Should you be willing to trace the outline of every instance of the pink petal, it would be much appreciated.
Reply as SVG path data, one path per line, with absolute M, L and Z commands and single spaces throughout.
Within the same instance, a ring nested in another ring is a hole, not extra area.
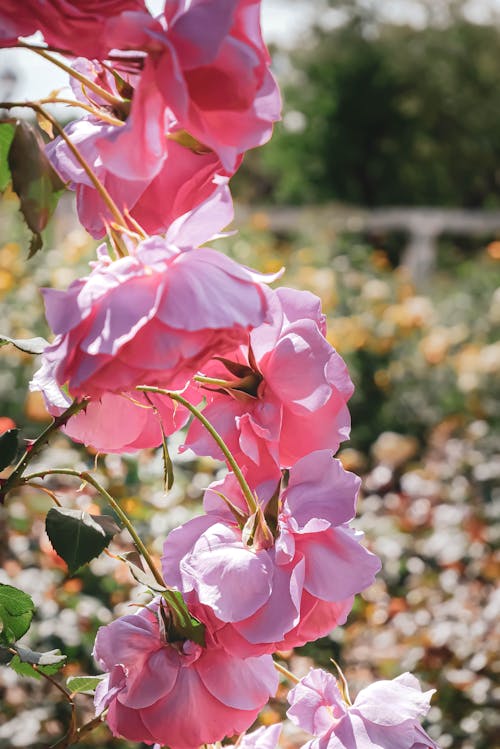
M 271 656 L 263 656 L 241 660 L 229 657 L 224 651 L 214 651 L 206 652 L 197 663 L 197 670 L 204 685 L 215 698 L 227 706 L 240 710 L 257 710 L 268 701 L 269 697 L 274 695 L 278 686 L 278 677 Z
M 200 602 L 213 609 L 218 618 L 225 622 L 239 621 L 248 617 L 264 604 L 270 596 L 272 588 L 273 565 L 267 551 L 254 552 L 242 543 L 238 534 L 218 522 L 206 530 L 198 539 L 189 553 L 184 556 L 180 562 L 181 573 L 185 589 L 192 588 L 197 592 Z
M 300 459 L 290 470 L 289 484 L 283 496 L 285 502 L 299 529 L 307 533 L 307 523 L 314 518 L 326 520 L 332 526 L 338 526 L 353 519 L 355 512 L 355 506 L 360 483 L 359 477 L 345 470 L 340 462 L 333 458 L 330 450 L 318 450 Z
M 296 537 L 297 551 L 304 555 L 306 566 L 304 587 L 309 593 L 323 600 L 332 602 L 342 601 L 363 590 L 373 583 L 375 574 L 380 570 L 380 560 L 358 543 L 362 533 L 357 533 L 346 527 L 339 527 L 322 533 Z

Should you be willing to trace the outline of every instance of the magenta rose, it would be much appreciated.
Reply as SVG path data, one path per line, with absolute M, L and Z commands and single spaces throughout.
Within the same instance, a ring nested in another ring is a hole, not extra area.
M 339 461 L 333 459 L 329 450 L 313 452 L 299 461 L 290 470 L 288 486 L 280 492 L 275 505 L 269 503 L 273 488 L 266 485 L 257 490 L 264 516 L 238 521 L 225 503 L 223 496 L 244 514 L 248 512 L 233 474 L 229 474 L 224 481 L 211 484 L 204 497 L 206 515 L 194 518 L 170 533 L 165 543 L 162 563 L 165 582 L 186 595 L 191 605 L 201 604 L 214 614 L 210 625 L 219 641 L 233 652 L 243 654 L 270 652 L 284 642 L 289 647 L 306 642 L 311 633 L 326 634 L 337 621 L 344 621 L 352 602 L 352 596 L 370 585 L 380 567 L 379 559 L 360 545 L 361 533 L 356 533 L 347 525 L 354 517 L 359 478 L 343 469 Z M 336 606 L 313 612 L 317 601 Z M 300 626 L 304 616 L 304 633 Z
M 301 749 L 402 749 L 439 749 L 420 725 L 420 721 L 429 710 L 431 697 L 435 690 L 422 693 L 417 679 L 408 672 L 390 681 L 386 680 L 376 682 L 359 692 L 352 706 L 345 703 L 332 675 L 320 669 L 314 669 L 289 692 L 288 699 L 291 706 L 287 713 L 289 719 L 316 737 L 305 744 Z
M 145 11 L 145 0 L 80 0 L 72 2 L 68 0 L 2 0 L 0 11 L 0 46 L 12 46 L 16 44 L 18 37 L 31 35 L 37 31 L 41 31 L 47 44 L 73 55 L 83 55 L 90 58 L 97 57 L 106 57 L 111 46 L 107 39 L 106 26 L 108 20 L 124 11 Z
M 170 642 L 158 620 L 158 599 L 135 615 L 125 616 L 98 630 L 94 651 L 99 666 L 109 673 L 96 689 L 95 702 L 97 715 L 107 708 L 106 720 L 113 734 L 133 741 L 166 745 L 173 749 L 194 749 L 246 730 L 254 721 L 258 713 L 277 689 L 278 679 L 270 656 L 242 659 L 229 655 L 214 643 L 207 629 L 205 648 L 189 640 Z
M 257 484 L 269 478 L 279 479 L 281 468 L 288 468 L 307 453 L 327 448 L 335 453 L 341 441 L 349 438 L 350 418 L 346 404 L 354 389 L 345 363 L 325 338 L 325 321 L 319 298 L 308 292 L 281 288 L 272 294 L 272 321 L 252 330 L 248 342 L 225 355 L 224 360 L 212 360 L 204 366 L 202 374 L 226 384 L 213 385 L 207 384 L 200 390 L 199 401 L 204 394 L 208 401 L 204 413 L 224 439 L 251 484 Z M 222 453 L 199 423 L 195 422 L 190 427 L 185 445 L 199 455 L 209 455 L 223 460 Z
M 65 129 L 66 135 L 78 149 L 121 211 L 128 211 L 134 220 L 149 234 L 164 233 L 174 220 L 196 208 L 216 192 L 221 181 L 226 181 L 231 174 L 223 168 L 216 153 L 206 150 L 200 154 L 168 137 L 171 118 L 164 101 L 154 86 L 141 83 L 140 70 L 124 71 L 118 65 L 118 71 L 132 91 L 132 103 L 123 100 L 123 107 L 114 108 L 91 91 L 84 89 L 78 81 L 72 81 L 73 90 L 77 98 L 87 104 L 97 105 L 103 113 L 124 118 L 122 124 L 113 124 L 93 115 L 72 122 Z M 114 219 L 88 175 L 62 138 L 58 137 L 47 145 L 46 153 L 52 165 L 69 188 L 76 191 L 77 209 L 80 221 L 93 237 L 99 238 L 105 235 L 108 224 Z M 76 70 L 97 83 L 115 97 L 121 96 L 113 76 L 98 63 L 80 58 L 72 65 Z
M 171 0 L 165 7 L 164 13 L 154 20 L 148 13 L 132 12 L 124 13 L 111 24 L 113 45 L 120 50 L 140 50 L 148 54 L 140 85 L 149 87 L 154 85 L 172 114 L 177 126 L 217 154 L 226 170 L 233 173 L 242 153 L 267 141 L 271 135 L 273 122 L 279 119 L 281 106 L 278 88 L 269 70 L 270 59 L 262 38 L 260 26 L 260 0 L 178 0 Z M 111 145 L 107 155 L 113 157 Z M 117 148 L 113 155 L 121 157 Z

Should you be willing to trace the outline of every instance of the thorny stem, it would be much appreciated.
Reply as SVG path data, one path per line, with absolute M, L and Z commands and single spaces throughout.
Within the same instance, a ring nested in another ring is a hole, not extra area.
M 30 482 L 27 482 L 23 485 L 38 489 L 46 494 L 51 497 L 51 498 L 58 507 L 62 507 L 62 505 L 56 496 L 54 492 L 39 484 Z
M 234 473 L 239 483 L 251 514 L 255 513 L 258 508 L 256 500 L 240 468 L 226 444 L 222 438 L 212 425 L 206 418 L 201 411 L 180 395 L 179 393 L 152 386 L 138 386 L 136 389 L 143 392 L 152 392 L 165 395 L 187 408 L 201 423 L 214 439 L 220 448 Z
M 93 730 L 99 725 L 101 724 L 105 713 L 101 713 L 101 714 L 92 719 L 80 727 L 77 731 L 77 735 L 76 742 L 80 741 L 82 738 Z
M 136 547 L 147 563 L 153 575 L 160 586 L 165 587 L 165 583 L 161 575 L 155 565 L 148 551 L 136 531 L 132 523 L 124 511 L 112 496 L 104 487 L 86 471 L 81 472 L 71 469 L 47 469 L 42 471 L 25 476 L 21 483 L 26 483 L 35 478 L 43 478 L 48 475 L 64 475 L 76 477 L 94 487 L 108 503 L 113 509 L 129 532 L 133 540 Z
M 53 422 L 42 432 L 24 453 L 3 486 L 2 493 L 4 496 L 9 491 L 20 483 L 24 471 L 32 459 L 37 456 L 54 432 L 66 424 L 69 419 L 75 414 L 82 410 L 87 405 L 85 400 L 79 402 L 75 400 L 62 414 L 54 418 Z
M 71 744 L 76 733 L 76 707 L 73 701 L 72 696 L 68 691 L 51 676 L 38 668 L 36 664 L 30 663 L 31 668 L 38 674 L 46 680 L 62 694 L 71 707 L 71 717 L 69 726 L 65 734 L 56 744 L 52 745 L 51 749 L 64 749 Z M 13 648 L 9 648 L 9 651 L 14 655 L 18 655 L 17 651 Z
M 274 666 L 281 674 L 285 676 L 287 680 L 291 682 L 296 684 L 300 682 L 300 679 L 291 672 L 286 668 L 279 663 L 274 660 Z
M 95 174 L 87 161 L 65 132 L 63 128 L 51 114 L 38 102 L 24 101 L 26 102 L 0 102 L 0 108 L 10 109 L 17 107 L 24 107 L 29 108 L 38 113 L 48 120 L 53 127 L 64 141 L 89 178 L 113 216 L 118 225 L 126 228 L 126 222 L 125 218 L 120 211 L 109 193 Z M 113 238 L 119 255 L 123 257 L 128 253 L 120 237 L 116 234 Z
M 122 100 L 116 97 L 108 91 L 100 86 L 90 79 L 64 62 L 52 56 L 43 48 L 31 45 L 24 42 L 18 41 L 17 46 L 30 50 L 34 52 L 48 61 L 62 69 L 72 77 L 78 80 L 87 88 L 95 93 L 103 99 L 112 105 L 122 104 Z

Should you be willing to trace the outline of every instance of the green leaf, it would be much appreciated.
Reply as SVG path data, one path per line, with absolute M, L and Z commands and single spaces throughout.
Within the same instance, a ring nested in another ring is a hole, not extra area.
M 0 122 L 0 192 L 3 192 L 11 181 L 11 173 L 8 162 L 8 156 L 12 141 L 14 137 L 15 127 L 14 121 Z
M 0 335 L 0 347 L 10 344 L 14 345 L 18 349 L 26 353 L 33 354 L 42 354 L 44 350 L 50 343 L 41 337 L 36 337 L 28 339 L 14 339 L 4 335 Z
M 24 635 L 28 630 L 32 620 L 35 607 L 31 597 L 22 591 L 12 586 L 0 583 L 0 623 L 2 627 L 0 634 L 0 644 L 8 646 L 15 641 Z
M 98 685 L 105 678 L 105 674 L 101 676 L 87 676 L 71 677 L 67 679 L 66 684 L 71 693 L 77 693 L 93 695 Z
M 13 657 L 9 665 L 15 672 L 21 676 L 30 676 L 36 679 L 42 679 L 41 674 L 48 676 L 54 676 L 64 664 L 67 656 L 61 655 L 59 650 L 52 650 L 47 653 L 36 653 L 32 650 L 17 647 L 18 654 Z M 42 658 L 46 657 L 52 663 L 34 663 L 29 659 L 25 660 L 23 656 L 19 654 L 21 651 Z
M 59 556 L 65 561 L 68 566 L 70 574 L 74 574 L 80 567 L 99 555 L 108 545 L 112 538 L 121 529 L 110 516 L 91 515 L 83 511 L 57 507 L 49 510 L 46 519 L 46 531 L 53 547 Z
M 8 154 L 8 164 L 12 177 L 12 186 L 20 200 L 20 209 L 28 226 L 33 233 L 30 249 L 29 258 L 42 247 L 41 232 L 46 226 L 50 217 L 54 211 L 60 196 L 64 188 L 64 184 L 54 170 L 45 154 L 43 140 L 38 132 L 27 122 L 23 120 L 17 120 L 14 135 Z
M 2 471 L 15 460 L 18 448 L 18 435 L 19 431 L 17 428 L 13 428 L 0 435 L 0 471 Z
M 44 653 L 35 651 L 16 645 L 12 647 L 18 652 L 12 659 L 9 664 L 18 674 L 35 678 L 40 679 L 40 672 L 47 675 L 53 675 L 65 665 L 66 656 L 61 654 L 60 650 L 56 649 Z

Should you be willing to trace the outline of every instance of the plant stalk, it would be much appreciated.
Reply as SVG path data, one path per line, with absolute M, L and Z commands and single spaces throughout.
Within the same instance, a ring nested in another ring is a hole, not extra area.
M 179 394 L 179 393 L 152 386 L 138 386 L 136 389 L 143 392 L 152 392 L 165 395 L 187 408 L 201 423 L 214 439 L 221 450 L 234 473 L 237 480 L 240 486 L 248 507 L 250 514 L 254 514 L 258 508 L 257 502 L 241 470 L 232 454 L 223 439 L 198 408 L 194 406 Z

